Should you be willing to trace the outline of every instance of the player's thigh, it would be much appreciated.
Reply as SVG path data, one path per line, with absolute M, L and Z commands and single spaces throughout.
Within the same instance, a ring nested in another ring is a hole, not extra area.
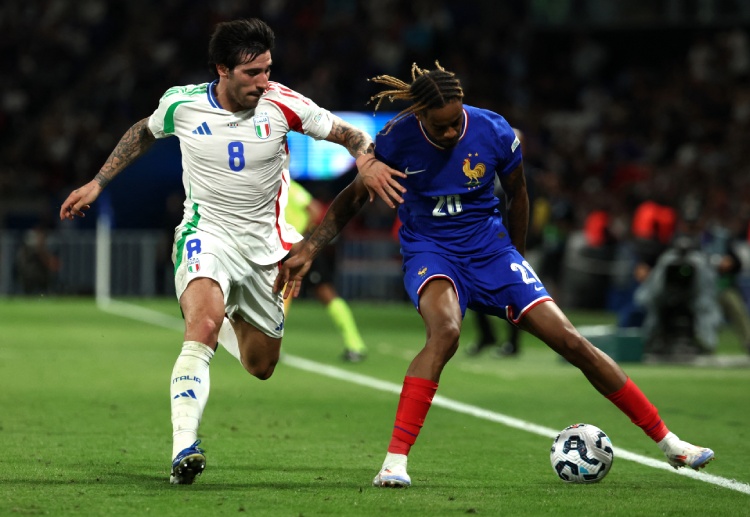
M 200 277 L 192 280 L 186 287 L 180 297 L 180 305 L 185 322 L 185 339 L 203 342 L 209 346 L 214 346 L 224 315 L 224 297 L 221 287 L 214 279 L 207 277 Z
M 232 320 L 240 318 L 244 323 L 257 329 L 274 340 L 280 341 L 284 324 L 282 295 L 273 291 L 273 283 L 278 272 L 278 264 L 258 265 L 250 261 L 235 248 L 233 244 L 200 230 L 196 230 L 188 236 L 179 239 L 175 244 L 175 285 L 177 294 L 182 304 L 183 296 L 187 293 L 185 300 L 192 312 L 208 317 L 216 324 L 216 335 L 225 314 Z M 265 345 L 265 338 L 259 339 L 251 332 L 243 332 L 245 339 L 238 336 L 241 347 L 248 348 L 257 342 L 261 348 Z
M 538 338 L 557 352 L 561 352 L 566 347 L 565 343 L 568 338 L 579 334 L 573 325 L 558 306 L 554 302 L 550 300 L 535 306 L 525 313 L 522 318 L 518 323 L 519 327 Z
M 273 367 L 279 360 L 282 338 L 270 336 L 265 333 L 252 324 L 245 321 L 241 315 L 235 314 L 232 323 L 234 329 L 237 336 L 242 359 L 245 366 L 250 369 L 255 368 L 260 368 L 264 370 L 269 367 Z
M 219 239 L 202 231 L 196 231 L 177 240 L 174 246 L 175 278 L 175 290 L 186 322 L 186 340 L 195 340 L 214 347 L 225 311 L 226 294 L 231 286 L 231 279 L 226 265 L 230 260 L 228 255 L 235 252 Z
M 198 284 L 192 285 L 195 280 L 202 279 L 211 279 L 221 294 L 221 305 L 226 302 L 227 294 L 233 282 L 231 264 L 237 260 L 238 253 L 234 248 L 217 237 L 202 231 L 197 230 L 187 236 L 180 236 L 174 244 L 173 257 L 175 268 L 175 293 L 182 306 L 183 296 L 190 286 L 187 301 L 190 305 L 201 304 L 200 295 L 212 295 L 211 301 L 215 301 L 216 290 L 211 289 L 202 281 Z
M 233 281 L 226 304 L 227 315 L 233 320 L 241 320 L 245 323 L 271 339 L 280 341 L 284 332 L 284 307 L 282 294 L 273 292 L 273 285 L 278 272 L 278 264 L 262 265 L 246 262 L 241 269 L 232 272 Z M 254 343 L 266 343 L 258 338 L 255 332 L 244 332 L 245 337 L 239 336 L 241 347 L 246 340 L 249 347 Z
M 227 312 L 237 335 L 243 365 L 248 372 L 260 379 L 266 379 L 271 376 L 279 359 L 280 349 L 284 328 L 284 308 L 282 294 L 273 292 L 273 285 L 278 269 L 278 265 L 266 266 L 249 263 L 245 269 L 245 273 L 241 281 L 232 287 L 227 304 Z
M 429 252 L 404 254 L 404 286 L 407 293 L 415 307 L 422 313 L 422 296 L 428 285 L 437 280 L 444 280 L 448 284 L 442 284 L 453 290 L 457 301 L 461 318 L 465 313 L 467 306 L 468 294 L 466 290 L 467 283 L 462 273 L 462 268 L 456 263 L 457 259 L 439 254 Z
M 519 324 L 520 327 L 538 338 L 553 350 L 567 359 L 573 364 L 587 371 L 598 368 L 603 362 L 612 363 L 601 352 L 582 336 L 559 307 L 551 300 L 535 306 L 525 314 Z
M 422 289 L 419 302 L 420 313 L 425 323 L 428 344 L 438 339 L 450 345 L 459 340 L 462 320 L 462 313 L 454 285 L 448 278 L 436 277 L 429 281 Z

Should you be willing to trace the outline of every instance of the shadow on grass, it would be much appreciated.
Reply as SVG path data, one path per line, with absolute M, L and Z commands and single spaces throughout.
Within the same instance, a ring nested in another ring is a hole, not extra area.
M 327 470 L 328 474 L 321 474 L 322 468 L 314 466 L 277 469 L 270 466 L 258 467 L 248 465 L 240 467 L 216 467 L 208 469 L 191 485 L 170 485 L 168 473 L 126 471 L 105 473 L 95 477 L 83 477 L 78 474 L 57 476 L 53 478 L 15 479 L 3 481 L 3 486 L 31 489 L 42 487 L 48 490 L 51 486 L 66 487 L 85 487 L 120 488 L 131 487 L 138 490 L 162 492 L 167 489 L 174 490 L 189 490 L 197 492 L 223 490 L 236 491 L 245 491 L 249 488 L 298 491 L 326 489 L 358 489 L 364 486 L 370 486 L 369 471 L 364 472 L 360 469 L 343 469 Z

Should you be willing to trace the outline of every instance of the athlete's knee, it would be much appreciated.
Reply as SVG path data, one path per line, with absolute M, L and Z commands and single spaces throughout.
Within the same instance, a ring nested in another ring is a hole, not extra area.
M 460 323 L 455 322 L 451 320 L 442 321 L 437 327 L 430 329 L 428 336 L 428 344 L 438 348 L 444 356 L 448 359 L 454 355 L 458 348 L 461 329 Z
M 595 362 L 597 358 L 596 351 L 591 343 L 577 331 L 570 331 L 566 330 L 560 337 L 558 352 L 567 360 L 572 364 L 580 367 Z
M 260 358 L 243 358 L 242 363 L 248 373 L 261 380 L 267 380 L 273 375 L 276 366 L 278 362 L 278 358 Z
M 221 324 L 209 316 L 207 315 L 202 315 L 187 322 L 186 333 L 197 341 L 213 345 L 217 342 L 219 330 Z

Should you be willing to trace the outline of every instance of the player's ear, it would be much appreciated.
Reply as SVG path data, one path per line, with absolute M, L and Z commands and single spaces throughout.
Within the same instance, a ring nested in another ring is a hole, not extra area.
M 229 68 L 225 65 L 221 64 L 217 64 L 216 67 L 217 72 L 220 77 L 225 77 L 229 75 Z

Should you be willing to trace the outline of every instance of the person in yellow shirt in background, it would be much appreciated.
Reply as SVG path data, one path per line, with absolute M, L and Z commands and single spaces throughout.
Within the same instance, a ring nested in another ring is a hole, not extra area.
M 349 305 L 337 292 L 334 285 L 335 271 L 335 246 L 328 246 L 314 261 L 309 273 L 304 279 L 305 287 L 313 292 L 315 296 L 324 306 L 343 338 L 345 347 L 342 357 L 344 361 L 355 363 L 365 359 L 367 350 L 366 346 L 361 336 Z M 286 220 L 301 234 L 305 235 L 311 232 L 325 213 L 325 206 L 317 200 L 301 185 L 292 179 L 289 188 L 288 202 L 285 212 Z M 288 316 L 292 297 L 288 297 L 284 301 L 286 315 Z

